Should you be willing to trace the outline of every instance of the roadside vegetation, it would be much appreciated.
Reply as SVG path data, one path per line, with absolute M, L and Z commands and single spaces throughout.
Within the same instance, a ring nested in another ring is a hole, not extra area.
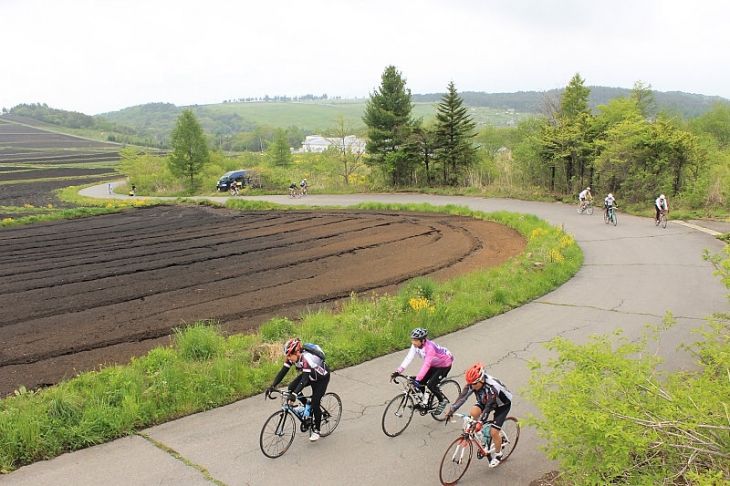
M 533 373 L 524 395 L 537 406 L 542 415 L 529 417 L 527 422 L 537 428 L 539 435 L 548 442 L 545 449 L 549 458 L 559 461 L 562 474 L 559 485 L 636 485 L 681 484 L 703 486 L 727 485 L 730 480 L 730 314 L 718 314 L 707 317 L 707 324 L 695 330 L 699 341 L 685 346 L 686 351 L 696 356 L 699 371 L 670 373 L 662 370 L 663 360 L 655 352 L 663 331 L 676 323 L 670 314 L 665 319 L 664 326 L 648 327 L 641 339 L 632 342 L 620 330 L 611 334 L 593 336 L 586 344 L 577 344 L 558 336 L 546 345 L 556 356 L 547 363 L 531 362 Z M 730 288 L 730 247 L 726 247 L 723 255 L 705 255 L 715 266 L 726 287 Z
M 8 472 L 23 465 L 134 433 L 142 428 L 229 403 L 262 392 L 281 366 L 281 346 L 292 334 L 321 344 L 327 351 L 328 361 L 333 369 L 351 366 L 404 348 L 403 336 L 416 326 L 427 327 L 434 337 L 452 332 L 530 301 L 556 288 L 575 274 L 582 264 L 582 252 L 571 236 L 533 216 L 502 212 L 485 214 L 456 206 L 362 204 L 351 209 L 384 209 L 440 212 L 474 217 L 504 224 L 518 230 L 527 240 L 525 252 L 499 267 L 476 271 L 441 284 L 426 278 L 414 279 L 395 295 L 360 297 L 354 295 L 340 303 L 335 311 L 322 310 L 304 313 L 299 320 L 271 319 L 254 334 L 223 336 L 215 322 L 197 322 L 184 329 L 176 329 L 171 346 L 158 348 L 126 365 L 104 367 L 49 388 L 35 391 L 20 389 L 12 396 L 0 402 L 0 471 Z M 239 210 L 286 209 L 275 204 L 234 200 L 228 206 Z

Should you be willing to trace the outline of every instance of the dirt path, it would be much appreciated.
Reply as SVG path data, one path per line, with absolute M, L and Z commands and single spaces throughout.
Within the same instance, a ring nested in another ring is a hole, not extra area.
M 123 363 L 169 341 L 170 329 L 201 319 L 217 319 L 229 333 L 245 332 L 276 315 L 296 318 L 304 309 L 331 304 L 354 293 L 393 292 L 398 285 L 421 274 L 444 280 L 477 267 L 497 265 L 524 250 L 525 241 L 515 230 L 493 223 L 448 215 L 378 211 L 280 211 L 244 212 L 197 206 L 157 206 L 103 216 L 27 226 L 0 229 L 0 249 L 5 259 L 0 271 L 0 393 L 4 396 L 22 385 L 30 389 L 50 385 L 75 374 L 109 363 Z

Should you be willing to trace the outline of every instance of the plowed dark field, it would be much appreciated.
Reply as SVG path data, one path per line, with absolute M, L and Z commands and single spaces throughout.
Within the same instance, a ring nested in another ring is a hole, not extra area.
M 475 268 L 501 264 L 524 249 L 525 241 L 516 231 L 497 224 L 449 215 L 376 211 L 283 211 L 241 212 L 218 208 L 179 205 L 136 209 L 116 214 L 18 227 L 0 228 L 0 251 L 4 258 L 0 271 L 0 394 L 4 396 L 23 385 L 30 389 L 50 385 L 104 363 L 125 363 L 157 346 L 169 343 L 171 329 L 201 319 L 219 320 L 225 332 L 236 333 L 254 329 L 273 315 L 297 318 L 304 309 L 331 305 L 352 293 L 391 292 L 413 276 L 428 275 L 438 279 L 450 278 Z

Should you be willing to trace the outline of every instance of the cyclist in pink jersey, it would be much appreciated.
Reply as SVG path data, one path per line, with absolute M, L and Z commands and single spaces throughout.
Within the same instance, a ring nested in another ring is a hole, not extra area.
M 412 346 L 401 364 L 395 372 L 391 374 L 391 380 L 401 374 L 409 365 L 417 354 L 424 362 L 413 384 L 414 388 L 424 391 L 422 383 L 439 399 L 439 404 L 435 411 L 437 415 L 442 413 L 448 401 L 441 391 L 438 385 L 449 373 L 453 362 L 453 357 L 449 350 L 432 341 L 427 339 L 428 331 L 422 328 L 416 328 L 411 333 Z

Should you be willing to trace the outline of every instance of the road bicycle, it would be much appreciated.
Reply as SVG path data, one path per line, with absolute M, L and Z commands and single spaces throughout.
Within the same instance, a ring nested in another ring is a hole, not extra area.
M 295 198 L 300 197 L 300 193 L 298 192 L 296 188 L 289 187 L 289 198 Z
M 391 400 L 386 407 L 383 414 L 381 424 L 383 432 L 390 437 L 395 437 L 399 435 L 409 426 L 416 411 L 422 416 L 429 414 L 437 421 L 444 421 L 449 408 L 448 403 L 441 413 L 437 413 L 437 408 L 439 404 L 439 399 L 429 392 L 427 388 L 423 392 L 412 387 L 416 376 L 407 376 L 398 374 L 391 380 L 396 384 L 402 386 L 403 390 Z M 457 381 L 446 378 L 437 385 L 449 403 L 453 403 L 461 392 L 461 387 Z M 406 378 L 400 382 L 398 378 Z
M 236 196 L 238 195 L 240 191 L 237 185 L 235 184 L 231 184 L 230 188 L 230 192 L 231 196 Z
M 613 207 L 608 207 L 604 213 L 604 222 L 607 224 L 612 222 L 615 227 L 617 224 L 617 218 L 615 210 L 617 208 L 612 206 Z
M 577 211 L 580 215 L 584 212 L 585 212 L 590 215 L 592 215 L 594 210 L 591 199 L 586 199 L 583 203 L 579 203 L 579 206 L 577 207 Z
M 281 410 L 274 413 L 267 419 L 262 428 L 260 435 L 260 448 L 264 455 L 270 458 L 277 458 L 283 455 L 290 447 L 295 437 L 297 428 L 295 419 L 299 421 L 299 428 L 303 434 L 312 428 L 314 423 L 313 413 L 311 411 L 311 396 L 306 397 L 308 405 L 304 406 L 300 399 L 294 406 L 288 404 L 289 389 L 277 389 L 265 394 L 272 399 L 276 398 L 271 395 L 279 394 L 281 399 Z M 329 392 L 324 394 L 320 403 L 322 414 L 321 425 L 319 435 L 325 437 L 331 434 L 340 422 L 342 411 L 341 398 L 335 393 Z
M 300 193 L 300 197 L 308 195 L 308 186 L 304 185 L 306 186 L 301 186 Z
M 665 229 L 667 225 L 667 212 L 669 211 L 661 210 L 659 215 L 659 219 L 657 221 L 655 218 L 655 225 L 657 226 L 661 225 Z
M 492 456 L 495 452 L 491 437 L 491 427 L 494 421 L 489 421 L 482 426 L 480 422 L 467 414 L 455 414 L 463 418 L 463 429 L 459 437 L 451 443 L 442 457 L 439 474 L 440 482 L 446 486 L 455 484 L 463 477 L 470 465 L 475 448 L 477 459 L 487 458 L 487 462 L 492 461 Z M 517 418 L 509 416 L 505 421 L 500 431 L 502 439 L 502 451 L 503 457 L 499 464 L 504 463 L 516 448 L 520 435 L 520 424 Z

